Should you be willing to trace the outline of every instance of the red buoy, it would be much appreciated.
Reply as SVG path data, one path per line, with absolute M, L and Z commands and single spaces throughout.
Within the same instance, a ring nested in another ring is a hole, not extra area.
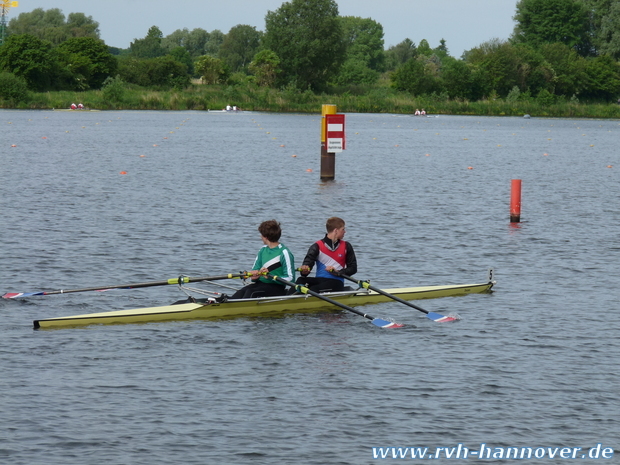
M 521 179 L 513 179 L 511 182 L 511 191 L 510 214 L 510 222 L 520 222 L 521 206 Z

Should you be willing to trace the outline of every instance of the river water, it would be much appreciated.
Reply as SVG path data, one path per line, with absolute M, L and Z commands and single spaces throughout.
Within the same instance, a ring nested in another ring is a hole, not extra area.
M 263 317 L 33 331 L 33 319 L 168 304 L 184 296 L 173 286 L 0 300 L 0 460 L 6 465 L 247 464 L 361 464 L 383 462 L 373 458 L 373 447 L 457 447 L 478 451 L 483 443 L 498 455 L 503 447 L 582 448 L 576 457 L 606 450 L 612 464 L 619 454 L 620 314 L 618 276 L 620 257 L 619 158 L 620 122 L 611 120 L 536 119 L 447 116 L 429 118 L 379 114 L 347 114 L 347 151 L 337 155 L 335 182 L 320 182 L 319 116 L 294 114 L 122 111 L 96 112 L 0 111 L 0 292 L 24 292 L 162 280 L 179 276 L 219 275 L 249 268 L 261 244 L 256 229 L 260 221 L 275 218 L 283 224 L 283 240 L 300 264 L 309 244 L 323 236 L 326 217 L 339 215 L 347 221 L 347 237 L 358 253 L 359 277 L 381 287 L 483 282 L 492 266 L 497 284 L 491 294 L 419 301 L 429 311 L 460 316 L 458 323 L 438 324 L 397 301 L 369 307 L 371 315 L 404 323 L 403 329 L 383 330 L 357 315 L 342 311 Z M 509 223 L 510 179 L 523 179 L 521 223 Z M 557 456 L 532 459 L 527 463 L 565 463 Z M 471 454 L 467 463 L 490 463 Z

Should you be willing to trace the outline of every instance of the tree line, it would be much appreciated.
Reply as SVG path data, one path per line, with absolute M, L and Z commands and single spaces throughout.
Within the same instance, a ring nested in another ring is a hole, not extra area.
M 23 13 L 9 22 L 6 39 L 0 48 L 0 99 L 19 101 L 32 91 L 99 89 L 138 86 L 159 90 L 188 87 L 193 79 L 200 79 L 204 84 L 247 85 L 314 92 L 359 93 L 388 84 L 393 91 L 419 96 L 433 95 L 455 100 L 471 101 L 500 98 L 510 100 L 537 99 L 542 102 L 569 101 L 617 101 L 620 91 L 620 0 L 520 0 L 516 6 L 514 30 L 509 40 L 492 39 L 466 52 L 459 58 L 451 56 L 444 39 L 433 49 L 425 39 L 416 44 L 408 38 L 385 50 L 382 25 L 373 19 L 339 15 L 335 0 L 291 0 L 266 14 L 264 32 L 248 25 L 236 25 L 229 32 L 181 29 L 165 37 L 157 26 L 151 27 L 143 38 L 135 39 L 127 49 L 110 48 L 100 39 L 99 24 L 84 13 L 70 13 L 66 18 L 58 8 Z

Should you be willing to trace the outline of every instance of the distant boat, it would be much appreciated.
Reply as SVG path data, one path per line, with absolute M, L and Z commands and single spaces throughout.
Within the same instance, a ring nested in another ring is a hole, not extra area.
M 213 110 L 209 109 L 206 111 L 210 112 L 214 112 L 231 113 L 237 113 L 242 112 L 244 111 L 240 109 L 234 110 L 228 110 L 224 109 L 220 110 Z
M 69 109 L 71 108 L 65 109 L 58 109 L 54 108 L 51 110 L 56 111 L 76 112 L 98 112 L 101 110 L 95 109 L 84 108 L 80 109 Z

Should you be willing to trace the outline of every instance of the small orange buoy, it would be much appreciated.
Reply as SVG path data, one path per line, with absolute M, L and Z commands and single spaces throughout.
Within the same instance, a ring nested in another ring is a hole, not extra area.
M 157 144 L 153 144 L 153 147 L 157 147 L 158 145 Z
M 143 154 L 141 155 L 139 156 L 141 157 L 145 157 L 145 155 Z
M 310 169 L 306 169 L 306 172 L 311 172 L 314 170 Z
M 121 175 L 125 175 L 128 173 L 125 171 L 121 171 L 120 173 Z
M 295 154 L 293 154 L 292 157 L 295 158 L 298 156 Z
M 43 136 L 42 139 L 47 139 L 47 137 Z
M 544 153 L 543 156 L 548 156 L 548 153 Z
M 473 170 L 474 169 L 471 165 L 470 167 L 469 165 L 468 170 Z
M 607 165 L 607 168 L 611 168 L 614 166 L 612 165 Z
M 280 147 L 285 147 L 285 145 L 281 144 Z
M 12 144 L 11 147 L 17 147 L 16 144 Z
M 427 153 L 425 156 L 427 156 L 427 157 L 431 155 Z

